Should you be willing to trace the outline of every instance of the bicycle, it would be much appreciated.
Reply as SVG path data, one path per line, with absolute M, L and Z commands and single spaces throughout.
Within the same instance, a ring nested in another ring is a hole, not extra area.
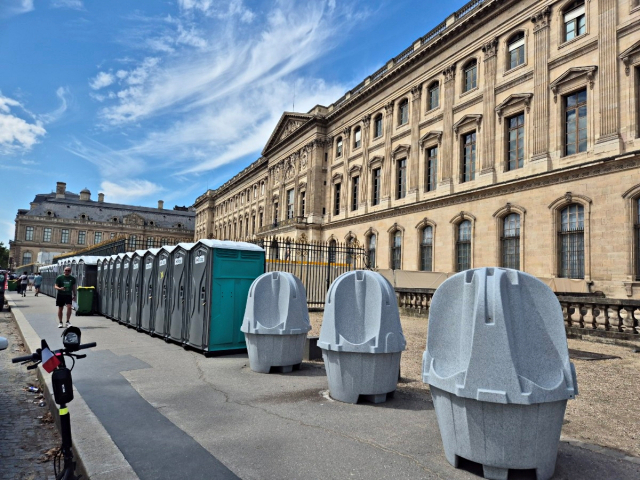
M 67 406 L 73 399 L 73 387 L 71 373 L 75 365 L 75 360 L 85 358 L 87 354 L 78 354 L 73 352 L 98 346 L 95 342 L 80 344 L 81 333 L 78 327 L 70 326 L 65 329 L 62 335 L 64 348 L 54 351 L 50 350 L 46 341 L 42 339 L 40 348 L 33 354 L 12 359 L 12 363 L 20 363 L 25 364 L 34 362 L 26 368 L 31 371 L 44 361 L 43 366 L 47 372 L 52 374 L 52 383 L 55 403 L 59 405 L 60 431 L 63 445 L 54 458 L 54 473 L 56 480 L 80 480 L 82 475 L 76 477 L 75 472 L 76 464 L 73 460 L 71 429 L 69 412 Z M 70 369 L 66 367 L 65 356 L 71 358 L 73 362 Z M 61 456 L 64 460 L 63 468 L 60 470 Z

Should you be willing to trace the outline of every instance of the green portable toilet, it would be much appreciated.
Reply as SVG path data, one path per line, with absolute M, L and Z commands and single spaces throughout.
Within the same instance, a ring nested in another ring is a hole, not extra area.
M 189 250 L 190 272 L 188 294 L 188 307 L 185 329 L 186 345 L 201 351 L 207 356 L 229 353 L 237 353 L 246 349 L 244 334 L 240 330 L 243 320 L 248 292 L 253 281 L 265 272 L 265 252 L 261 247 L 248 243 L 202 239 Z

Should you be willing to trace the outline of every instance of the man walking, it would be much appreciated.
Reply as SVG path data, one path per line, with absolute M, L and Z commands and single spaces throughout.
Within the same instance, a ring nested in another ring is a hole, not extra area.
M 67 307 L 66 318 L 66 326 L 69 327 L 72 308 L 72 303 L 76 298 L 76 279 L 71 274 L 71 267 L 64 267 L 64 274 L 57 277 L 56 278 L 54 286 L 57 291 L 56 304 L 58 308 L 58 316 L 59 324 L 58 328 L 63 328 L 62 318 L 64 305 Z
M 19 278 L 18 280 L 20 284 L 21 293 L 23 297 L 26 297 L 26 292 L 28 284 L 28 277 L 25 271 Z
M 34 280 L 35 296 L 37 297 L 40 292 L 40 288 L 42 283 L 42 279 L 43 279 L 40 273 L 39 272 L 35 274 Z
M 32 289 L 34 282 L 35 274 L 34 276 L 33 272 L 30 272 L 28 276 L 28 287 L 29 291 L 32 291 Z

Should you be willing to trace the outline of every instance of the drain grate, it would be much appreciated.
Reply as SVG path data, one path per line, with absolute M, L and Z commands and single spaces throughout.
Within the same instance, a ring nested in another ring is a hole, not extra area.
M 573 349 L 569 349 L 569 355 L 571 359 L 578 360 L 584 360 L 589 361 L 602 360 L 619 359 L 622 357 L 617 356 L 601 354 L 597 353 L 578 350 Z

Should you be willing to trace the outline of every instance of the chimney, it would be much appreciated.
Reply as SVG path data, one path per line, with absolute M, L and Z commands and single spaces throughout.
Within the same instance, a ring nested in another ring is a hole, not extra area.
M 56 199 L 64 199 L 65 197 L 66 187 L 66 183 L 64 182 L 57 182 L 56 187 Z
M 104 201 L 104 193 L 98 193 L 98 202 L 103 203 Z
M 80 192 L 80 200 L 83 201 L 90 201 L 91 197 L 91 192 L 86 188 Z
M 161 200 L 159 200 L 158 203 L 158 209 L 162 210 L 164 206 L 164 202 Z

